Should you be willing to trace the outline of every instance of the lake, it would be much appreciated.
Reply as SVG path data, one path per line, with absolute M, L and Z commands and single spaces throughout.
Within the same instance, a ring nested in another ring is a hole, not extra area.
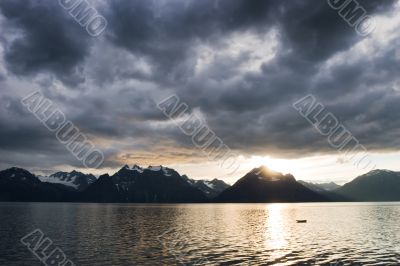
M 44 265 L 21 243 L 20 238 L 38 228 L 55 243 L 75 265 L 192 265 L 196 264 L 201 265 L 399 265 L 400 257 L 400 203 L 337 203 L 261 204 L 185 204 L 157 205 L 135 204 L 92 204 L 70 203 L 0 203 L 0 265 Z M 296 223 L 296 219 L 306 219 L 308 223 Z

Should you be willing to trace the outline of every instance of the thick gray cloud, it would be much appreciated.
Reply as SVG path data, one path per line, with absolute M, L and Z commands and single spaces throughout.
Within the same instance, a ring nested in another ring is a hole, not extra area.
M 58 1 L 18 1 L 6 0 L 0 2 L 0 6 L 1 12 L 5 18 L 5 23 L 1 26 L 7 28 L 9 32 L 16 36 L 2 36 L 5 40 L 5 60 L 8 68 L 14 73 L 21 76 L 37 73 L 43 71 L 47 71 L 56 74 L 58 78 L 67 83 L 73 85 L 80 83 L 84 78 L 80 74 L 79 64 L 89 52 L 89 44 L 90 36 L 58 5 Z
M 228 146 L 240 153 L 293 157 L 333 152 L 326 142 L 292 107 L 293 102 L 309 93 L 314 95 L 351 130 L 361 143 L 371 150 L 396 150 L 399 146 L 400 122 L 398 109 L 400 84 L 398 76 L 400 35 L 389 31 L 382 34 L 391 42 L 380 42 L 381 36 L 360 37 L 325 1 L 239 0 L 170 1 L 124 0 L 105 2 L 96 7 L 109 23 L 101 38 L 92 38 L 54 1 L 6 1 L 0 1 L 2 33 L 0 33 L 1 53 L 0 83 L 1 91 L 0 141 L 1 165 L 56 165 L 67 164 L 75 166 L 80 165 L 35 118 L 20 105 L 19 99 L 36 88 L 40 88 L 78 127 L 105 150 L 107 160 L 103 167 L 114 167 L 126 159 L 150 160 L 155 157 L 165 162 L 184 161 L 202 158 L 188 138 L 172 125 L 156 106 L 155 100 L 174 92 L 193 109 L 201 112 L 209 125 Z M 397 7 L 396 1 L 365 1 L 359 1 L 369 14 L 394 20 L 393 12 Z M 37 154 L 42 154 L 41 161 L 36 157 L 30 161 Z

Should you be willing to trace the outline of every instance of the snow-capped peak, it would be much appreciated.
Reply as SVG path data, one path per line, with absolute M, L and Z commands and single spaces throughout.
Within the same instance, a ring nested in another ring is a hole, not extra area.
M 139 166 L 135 164 L 131 169 L 132 170 L 137 171 L 141 173 L 143 172 L 143 168 L 142 168 Z
M 140 173 L 144 172 L 143 171 L 143 168 L 142 168 L 139 166 L 135 164 L 136 165 L 134 165 L 131 167 L 130 167 L 127 165 L 124 166 L 123 169 L 131 171 L 136 171 Z
M 154 171 L 161 171 L 167 176 L 171 176 L 171 171 L 172 169 L 166 167 L 159 165 L 161 166 L 150 166 L 152 165 L 148 166 L 147 170 Z
M 164 167 L 160 165 L 161 166 L 153 166 L 149 165 L 147 169 L 153 171 L 159 171 Z
M 365 174 L 365 176 L 370 176 L 383 173 L 392 173 L 394 172 L 389 170 L 383 169 L 377 169 L 373 170 Z
M 57 172 L 48 176 L 39 175 L 38 177 L 40 181 L 49 183 L 58 184 L 64 185 L 76 189 L 80 190 L 85 188 L 96 180 L 96 178 L 92 175 L 91 174 L 87 175 L 80 172 L 78 172 L 74 170 L 75 171 L 69 172 Z

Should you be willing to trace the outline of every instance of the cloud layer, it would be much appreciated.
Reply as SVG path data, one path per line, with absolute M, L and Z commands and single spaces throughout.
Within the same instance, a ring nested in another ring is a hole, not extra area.
M 203 162 L 207 159 L 191 143 L 190 139 L 165 117 L 156 106 L 157 100 L 174 93 L 204 117 L 211 129 L 232 149 L 243 155 L 265 155 L 286 158 L 300 158 L 307 155 L 332 153 L 330 146 L 292 107 L 293 102 L 311 93 L 345 124 L 364 146 L 373 151 L 395 151 L 400 147 L 400 79 L 398 73 L 400 62 L 400 22 L 396 15 L 400 8 L 398 1 L 358 1 L 369 13 L 377 18 L 378 28 L 366 38 L 360 36 L 324 1 L 261 1 L 231 0 L 173 1 L 123 0 L 92 3 L 109 22 L 105 32 L 98 38 L 91 37 L 57 2 L 42 1 L 2 0 L 0 4 L 0 88 L 0 166 L 15 165 L 46 168 L 63 165 L 82 166 L 20 103 L 20 99 L 38 88 L 63 111 L 68 119 L 72 121 L 102 149 L 107 157 L 103 167 L 115 167 L 126 162 L 177 164 Z

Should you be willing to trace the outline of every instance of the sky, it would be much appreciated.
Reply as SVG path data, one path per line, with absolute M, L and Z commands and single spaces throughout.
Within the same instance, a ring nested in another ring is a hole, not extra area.
M 193 178 L 219 178 L 232 183 L 253 168 L 262 165 L 286 173 L 291 173 L 298 179 L 319 182 L 333 181 L 343 183 L 365 172 L 343 157 L 292 105 L 310 93 L 335 116 L 367 150 L 377 168 L 400 170 L 400 75 L 400 31 L 400 1 L 382 0 L 357 1 L 375 21 L 377 28 L 368 36 L 360 36 L 326 1 L 276 0 L 172 0 L 166 1 L 138 0 L 88 1 L 107 20 L 107 26 L 101 36 L 93 37 L 56 1 L 24 0 L 1 0 L 0 9 L 0 168 L 19 166 L 35 171 L 48 170 L 76 170 L 95 173 L 113 173 L 124 165 L 165 165 Z M 88 169 L 45 127 L 21 103 L 21 99 L 38 90 L 55 104 L 95 145 L 104 155 L 104 161 L 98 169 Z M 174 94 L 205 122 L 210 129 L 236 154 L 237 171 L 222 169 L 217 162 L 208 159 L 182 130 L 157 107 L 157 102 Z

